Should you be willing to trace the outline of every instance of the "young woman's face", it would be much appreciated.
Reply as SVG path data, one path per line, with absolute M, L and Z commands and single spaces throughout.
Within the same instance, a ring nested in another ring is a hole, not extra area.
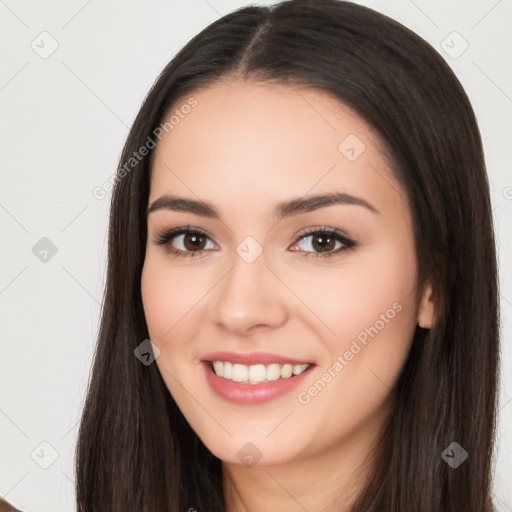
M 410 212 L 405 195 L 380 152 L 376 136 L 361 119 L 341 103 L 317 90 L 236 81 L 222 82 L 187 97 L 173 108 L 173 128 L 163 135 L 155 150 L 149 200 L 147 252 L 142 275 L 142 296 L 150 337 L 161 352 L 156 362 L 167 387 L 192 428 L 212 453 L 227 463 L 273 465 L 325 454 L 360 454 L 390 410 L 390 394 L 405 361 L 422 307 Z M 214 375 L 211 360 L 224 373 L 224 378 Z M 165 232 L 178 228 L 193 230 L 168 236 Z M 291 370 L 301 371 L 310 364 L 303 373 L 287 378 Z M 172 203 L 174 197 L 190 201 Z

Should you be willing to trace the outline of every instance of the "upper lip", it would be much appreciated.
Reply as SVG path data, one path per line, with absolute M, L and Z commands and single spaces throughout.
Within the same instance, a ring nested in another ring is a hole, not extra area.
M 268 352 L 234 352 L 222 351 L 207 354 L 202 357 L 202 361 L 221 361 L 241 364 L 249 366 L 251 365 L 262 364 L 266 365 L 274 363 L 281 364 L 290 364 L 294 365 L 311 364 L 311 361 L 306 361 L 279 355 Z

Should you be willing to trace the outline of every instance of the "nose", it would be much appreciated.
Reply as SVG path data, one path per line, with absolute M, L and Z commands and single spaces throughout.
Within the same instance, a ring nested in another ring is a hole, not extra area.
M 232 267 L 212 291 L 211 297 L 212 303 L 209 311 L 210 319 L 216 326 L 225 330 L 234 336 L 241 337 L 248 336 L 256 332 L 279 327 L 287 321 L 287 309 L 285 303 L 285 291 L 283 286 L 271 270 L 267 266 L 267 260 L 264 252 L 254 261 L 249 263 L 235 253 L 232 260 Z

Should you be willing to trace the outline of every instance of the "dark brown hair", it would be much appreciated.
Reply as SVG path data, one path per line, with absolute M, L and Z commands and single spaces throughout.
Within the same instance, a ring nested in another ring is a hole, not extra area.
M 380 442 L 371 476 L 350 512 L 489 512 L 499 355 L 498 291 L 495 248 L 488 184 L 480 135 L 471 104 L 456 76 L 440 55 L 423 39 L 399 23 L 369 8 L 339 0 L 290 0 L 267 7 L 248 6 L 231 13 L 212 23 L 183 47 L 162 72 L 146 98 L 128 136 L 121 158 L 121 165 L 140 149 L 178 100 L 219 80 L 232 77 L 310 87 L 331 94 L 353 109 L 380 135 L 392 160 L 394 173 L 408 195 L 412 213 L 421 284 L 430 277 L 439 302 L 437 323 L 430 331 L 417 327 L 410 353 L 394 390 L 393 411 Z M 80 428 L 76 453 L 77 504 L 79 512 L 115 511 L 152 512 L 196 510 L 224 511 L 221 461 L 211 454 L 187 423 L 167 389 L 156 365 L 144 366 L 134 355 L 134 349 L 149 336 L 142 305 L 140 283 L 147 233 L 147 210 L 150 181 L 151 153 L 116 180 L 111 205 L 107 278 L 98 342 Z M 440 455 L 455 441 L 470 455 L 466 461 L 454 470 Z

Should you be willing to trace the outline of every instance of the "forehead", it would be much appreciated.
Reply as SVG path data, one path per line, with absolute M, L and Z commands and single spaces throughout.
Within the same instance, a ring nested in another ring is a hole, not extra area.
M 220 82 L 184 97 L 175 103 L 167 117 L 173 116 L 172 129 L 164 133 L 155 150 L 152 168 L 150 202 L 162 194 L 171 193 L 220 201 L 220 208 L 259 198 L 262 208 L 288 196 L 302 196 L 308 193 L 322 193 L 334 191 L 364 195 L 378 208 L 402 195 L 399 185 L 394 180 L 388 162 L 382 152 L 379 137 L 352 109 L 325 92 L 310 88 L 235 80 L 227 82 Z

